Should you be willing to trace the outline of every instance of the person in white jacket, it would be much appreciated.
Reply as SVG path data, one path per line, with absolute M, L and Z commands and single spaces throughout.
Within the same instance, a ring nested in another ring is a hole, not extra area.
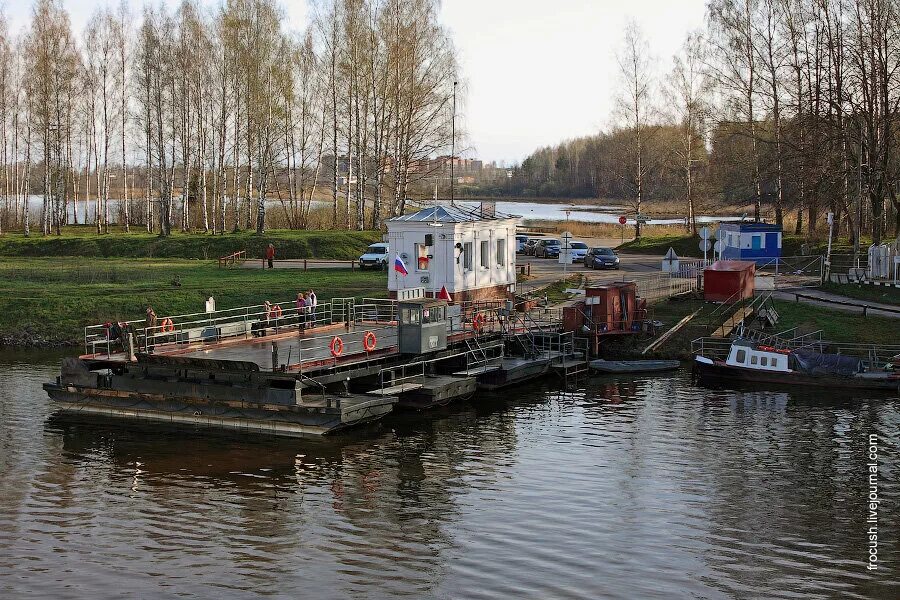
M 310 325 L 310 326 L 314 327 L 316 323 L 316 317 L 317 297 L 314 291 L 310 289 L 307 295 L 307 309 L 308 315 L 307 319 Z

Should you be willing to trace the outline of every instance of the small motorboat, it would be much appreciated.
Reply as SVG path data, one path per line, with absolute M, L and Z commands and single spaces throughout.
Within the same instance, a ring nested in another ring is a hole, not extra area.
M 861 359 L 847 355 L 823 353 L 807 348 L 793 350 L 783 349 L 758 344 L 752 341 L 738 338 L 732 342 L 727 358 L 723 360 L 697 354 L 694 358 L 694 375 L 700 383 L 732 384 L 737 383 L 769 385 L 790 385 L 877 390 L 900 392 L 900 371 L 889 369 L 867 368 Z
M 623 373 L 654 372 L 675 370 L 680 367 L 680 361 L 676 360 L 625 360 L 613 361 L 598 359 L 590 362 L 590 367 L 595 370 L 606 373 Z

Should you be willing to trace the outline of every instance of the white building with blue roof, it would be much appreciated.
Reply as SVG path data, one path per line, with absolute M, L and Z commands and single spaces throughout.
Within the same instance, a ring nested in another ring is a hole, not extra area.
M 437 297 L 444 288 L 453 301 L 499 298 L 505 298 L 515 291 L 516 277 L 516 227 L 520 217 L 497 212 L 492 202 L 475 205 L 457 203 L 453 205 L 438 205 L 386 220 L 391 255 L 389 263 L 388 288 L 391 298 L 403 297 L 402 291 L 423 288 L 426 296 Z

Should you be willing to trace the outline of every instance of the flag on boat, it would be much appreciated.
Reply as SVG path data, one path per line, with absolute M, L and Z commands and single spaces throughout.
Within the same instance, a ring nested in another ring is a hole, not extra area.
M 442 299 L 448 301 L 448 302 L 452 300 L 452 299 L 449 293 L 446 288 L 446 286 L 442 286 L 442 287 L 438 295 L 438 299 Z
M 409 274 L 406 266 L 402 259 L 401 259 L 399 255 L 396 255 L 395 260 L 394 266 L 394 270 L 400 273 L 405 276 Z

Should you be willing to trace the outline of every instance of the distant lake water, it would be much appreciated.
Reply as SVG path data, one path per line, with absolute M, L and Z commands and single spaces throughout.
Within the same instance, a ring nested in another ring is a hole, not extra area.
M 617 224 L 620 216 L 630 210 L 624 207 L 606 204 L 589 205 L 581 204 L 547 203 L 520 201 L 496 201 L 496 209 L 500 212 L 521 216 L 525 220 L 563 221 L 568 220 L 580 222 Z M 77 204 L 77 222 L 82 223 L 91 223 L 95 220 L 96 200 L 86 202 L 79 200 Z M 742 220 L 742 216 L 697 216 L 697 223 L 712 223 Z M 651 218 L 647 223 L 653 225 L 682 225 L 685 219 L 674 218 Z M 121 199 L 111 199 L 109 201 L 110 223 L 116 223 L 120 210 Z M 29 199 L 29 206 L 33 213 L 41 209 L 43 197 L 39 195 L 31 195 Z M 70 201 L 68 208 L 69 222 L 75 222 L 75 205 Z M 330 204 L 325 201 L 313 201 L 313 206 L 326 206 Z M 268 204 L 280 206 L 282 201 L 275 199 L 270 199 Z M 477 206 L 478 202 L 459 201 L 459 204 Z M 175 210 L 180 208 L 180 199 L 176 198 Z M 628 216 L 628 224 L 634 224 L 633 218 Z

